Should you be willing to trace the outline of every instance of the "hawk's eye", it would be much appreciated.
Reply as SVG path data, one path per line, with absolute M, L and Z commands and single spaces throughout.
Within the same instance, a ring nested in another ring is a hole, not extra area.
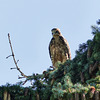
M 58 31 L 54 32 L 57 33 L 58 33 Z

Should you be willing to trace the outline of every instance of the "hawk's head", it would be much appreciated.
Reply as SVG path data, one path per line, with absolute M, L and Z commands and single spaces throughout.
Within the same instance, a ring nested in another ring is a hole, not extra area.
M 51 30 L 53 37 L 56 36 L 60 36 L 61 34 L 59 29 L 58 28 L 54 28 Z

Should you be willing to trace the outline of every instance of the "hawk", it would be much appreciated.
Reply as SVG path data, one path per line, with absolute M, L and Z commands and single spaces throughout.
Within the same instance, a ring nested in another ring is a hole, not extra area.
M 54 68 L 55 66 L 57 69 L 58 65 L 58 64 L 62 64 L 66 62 L 66 60 L 71 59 L 71 55 L 69 45 L 67 41 L 62 35 L 59 29 L 58 28 L 54 28 L 50 31 L 52 32 L 52 36 L 53 36 L 50 42 L 49 47 L 49 51 L 50 57 Z

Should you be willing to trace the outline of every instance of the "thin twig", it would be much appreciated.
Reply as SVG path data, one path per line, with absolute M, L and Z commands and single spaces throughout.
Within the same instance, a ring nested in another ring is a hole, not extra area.
M 10 55 L 5 58 L 7 59 L 13 55 Z
M 27 78 L 29 77 L 25 75 L 20 69 L 17 64 L 19 62 L 17 61 L 16 61 L 15 57 L 12 46 L 10 38 L 10 34 L 8 32 L 8 37 L 11 50 L 12 54 L 13 55 L 10 55 L 7 57 L 5 58 L 9 58 L 11 56 L 13 57 L 14 62 L 16 66 L 16 68 L 20 73 L 23 77 Z M 12 69 L 13 69 L 13 68 L 12 67 Z M 14 67 L 14 69 L 15 69 L 15 68 Z M 25 83 L 26 83 L 26 82 L 25 81 Z
M 14 69 L 18 69 L 16 67 L 14 68 L 10 68 L 11 70 Z
M 22 77 L 18 76 L 18 79 L 26 78 L 24 77 Z
M 22 85 L 23 85 L 29 80 L 26 79 L 23 83 Z

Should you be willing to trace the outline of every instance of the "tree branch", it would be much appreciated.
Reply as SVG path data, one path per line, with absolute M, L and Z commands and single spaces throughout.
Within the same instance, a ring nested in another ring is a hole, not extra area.
M 16 68 L 10 68 L 13 69 L 17 69 L 24 78 L 28 78 L 29 77 L 25 75 L 20 69 L 17 64 L 19 60 L 16 61 L 15 57 L 12 46 L 10 38 L 10 34 L 8 32 L 8 38 L 11 50 L 12 54 L 13 55 L 8 55 L 10 56 L 6 57 L 6 59 L 12 56 L 13 58 L 13 60 L 15 64 Z M 25 82 L 26 82 L 26 81 L 25 80 Z

